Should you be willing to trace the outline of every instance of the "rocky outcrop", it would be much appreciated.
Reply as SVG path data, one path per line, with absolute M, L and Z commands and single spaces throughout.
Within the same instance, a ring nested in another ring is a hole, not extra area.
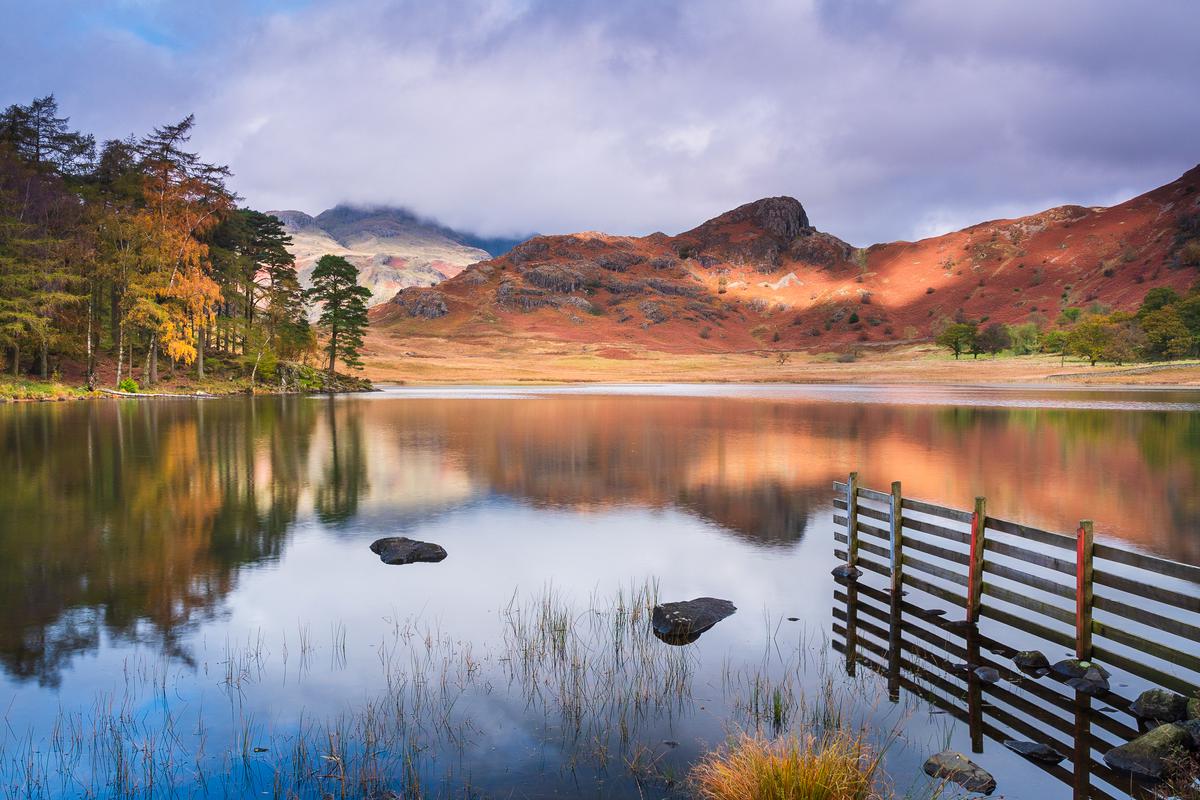
M 383 563 L 391 565 L 403 565 L 421 562 L 428 563 L 435 563 L 444 560 L 447 556 L 446 550 L 439 545 L 403 537 L 389 537 L 377 540 L 370 545 L 371 551 L 378 555 Z
M 679 645 L 693 642 L 702 634 L 724 619 L 736 612 L 736 607 L 730 601 L 711 597 L 702 597 L 687 601 L 682 601 L 659 604 L 654 607 L 652 617 L 652 629 L 655 635 L 666 643 Z
M 1185 727 L 1175 724 L 1163 724 L 1128 743 L 1108 751 L 1103 758 L 1108 767 L 1141 777 L 1156 780 L 1162 779 L 1166 775 L 1171 764 L 1193 746 L 1191 736 Z
M 956 783 L 969 791 L 989 795 L 996 789 L 996 781 L 992 775 L 960 753 L 947 750 L 930 757 L 923 765 L 924 772 L 931 777 Z
M 410 317 L 418 317 L 428 319 L 434 319 L 444 316 L 448 313 L 448 309 L 445 296 L 440 292 L 427 288 L 410 287 L 403 289 L 393 298 L 392 302 L 404 309 Z

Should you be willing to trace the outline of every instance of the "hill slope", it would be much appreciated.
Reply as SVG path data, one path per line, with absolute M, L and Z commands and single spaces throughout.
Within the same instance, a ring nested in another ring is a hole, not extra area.
M 769 198 L 744 205 L 676 236 L 621 237 L 597 233 L 535 237 L 498 258 L 476 264 L 434 288 L 407 288 L 372 312 L 374 332 L 368 346 L 418 336 L 470 342 L 503 350 L 506 340 L 628 344 L 669 353 L 734 352 L 752 350 L 793 350 L 929 339 L 940 324 L 957 316 L 1008 323 L 1054 319 L 1064 307 L 1097 303 L 1117 309 L 1134 309 L 1151 286 L 1186 288 L 1198 278 L 1192 261 L 1200 243 L 1200 170 L 1199 166 L 1172 183 L 1111 208 L 1060 207 L 1019 219 L 990 221 L 956 232 L 916 242 L 892 242 L 859 250 L 811 226 L 801 203 L 791 198 Z
M 483 239 L 428 222 L 403 209 L 387 208 L 364 209 L 338 205 L 314 217 L 299 211 L 289 210 L 267 212 L 281 219 L 293 240 L 291 251 L 295 257 L 302 284 L 307 287 L 316 261 L 324 254 L 341 255 L 360 269 L 360 283 L 372 290 L 371 305 L 384 303 L 403 287 L 430 286 L 459 273 L 466 266 L 502 253 L 516 241 L 500 239 Z M 490 252 L 472 243 L 490 245 Z

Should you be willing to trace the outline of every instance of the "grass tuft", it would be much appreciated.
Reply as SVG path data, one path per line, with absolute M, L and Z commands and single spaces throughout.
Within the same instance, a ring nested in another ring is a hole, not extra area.
M 874 800 L 881 797 L 877 777 L 879 757 L 863 740 L 862 736 L 840 732 L 821 737 L 793 735 L 778 739 L 742 734 L 725 747 L 709 753 L 692 768 L 691 777 L 697 796 L 706 800 Z

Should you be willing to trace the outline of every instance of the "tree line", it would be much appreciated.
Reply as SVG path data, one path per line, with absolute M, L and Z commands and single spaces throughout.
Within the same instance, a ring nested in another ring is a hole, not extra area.
M 52 95 L 0 111 L 0 345 L 13 375 L 29 374 L 49 379 L 70 365 L 80 370 L 89 389 L 95 386 L 103 365 L 115 384 L 129 386 L 136 369 L 142 384 L 158 384 L 164 373 L 205 378 L 207 357 L 253 381 L 273 378 L 279 361 L 309 362 L 320 354 L 330 374 L 338 363 L 358 367 L 368 290 L 357 287 L 357 268 L 337 256 L 322 257 L 312 289 L 302 288 L 283 225 L 277 218 L 239 205 L 240 198 L 229 188 L 230 168 L 207 162 L 188 148 L 195 117 L 152 129 L 148 135 L 97 142 L 94 136 L 72 129 Z M 315 328 L 309 322 L 310 305 L 316 303 L 322 312 Z
M 1093 365 L 1102 361 L 1119 364 L 1139 360 L 1160 360 L 1200 356 L 1200 286 L 1200 281 L 1183 295 L 1169 287 L 1150 288 L 1137 312 L 1115 312 L 1097 305 L 1087 310 L 1075 307 L 1064 308 L 1052 329 L 1039 320 L 1009 326 L 994 322 L 981 328 L 981 323 L 962 319 L 946 324 L 936 336 L 936 343 L 951 350 L 957 360 L 964 354 L 975 356 L 1010 351 L 1015 355 L 1046 353 L 1075 356 L 1087 360 Z

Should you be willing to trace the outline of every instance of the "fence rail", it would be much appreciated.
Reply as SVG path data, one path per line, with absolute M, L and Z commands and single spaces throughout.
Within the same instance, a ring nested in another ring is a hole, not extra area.
M 1095 542 L 1091 520 L 1082 520 L 1073 536 L 987 515 L 986 499 L 977 497 L 970 512 L 903 496 L 899 481 L 887 492 L 861 486 L 855 472 L 844 482 L 834 482 L 835 556 L 847 564 L 887 578 L 893 590 L 913 589 L 963 609 L 968 623 L 988 619 L 1073 650 L 1080 661 L 1098 660 L 1152 683 L 1193 697 L 1200 683 L 1200 568 L 1152 556 L 1112 544 Z

